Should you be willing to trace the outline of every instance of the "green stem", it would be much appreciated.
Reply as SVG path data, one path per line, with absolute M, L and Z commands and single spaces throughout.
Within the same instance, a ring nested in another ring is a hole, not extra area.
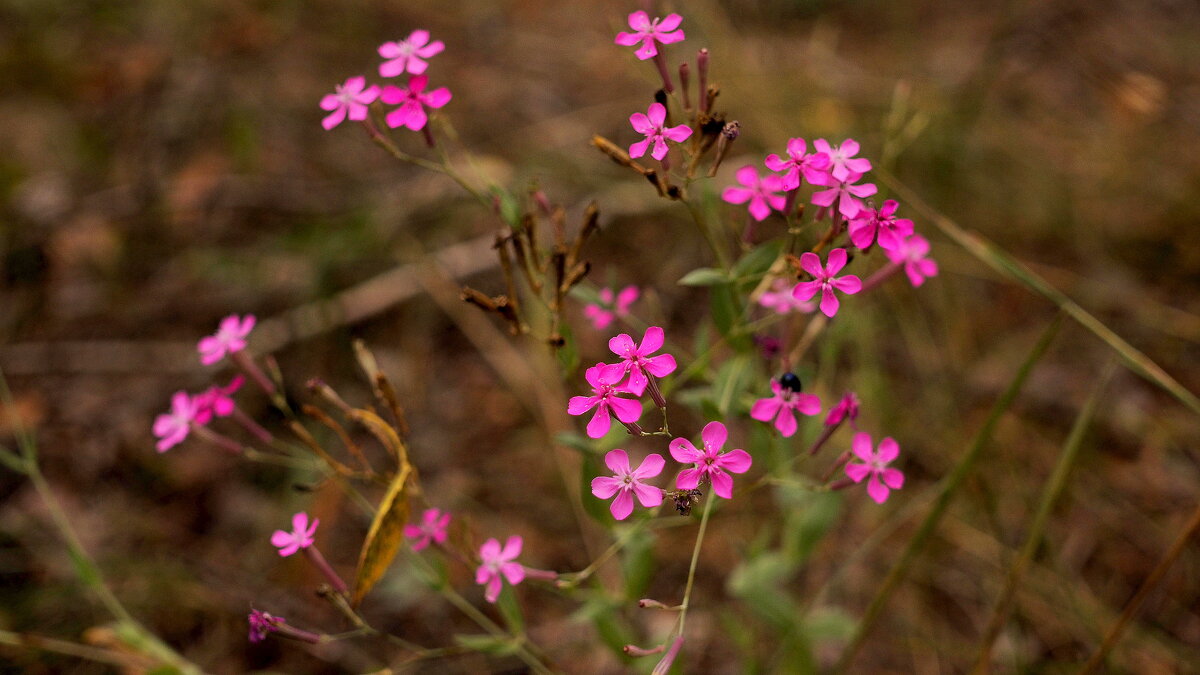
M 1062 324 L 1062 314 L 1058 314 L 1046 329 L 1007 388 L 993 406 L 988 417 L 967 451 L 944 481 L 932 507 L 892 568 L 869 605 L 834 670 L 840 673 L 846 672 L 861 648 L 896 586 L 907 574 L 909 568 L 937 526 L 953 498 L 971 472 L 976 461 L 989 441 L 997 424 L 1019 393 L 1034 366 L 1047 350 Z
M 712 506 L 716 499 L 710 488 L 710 492 L 705 504 L 690 563 L 688 575 L 683 598 L 680 607 L 677 632 L 679 636 L 683 634 L 687 615 L 690 605 L 690 599 L 694 583 L 695 573 L 697 568 L 699 555 L 705 537 L 707 525 L 711 511 Z

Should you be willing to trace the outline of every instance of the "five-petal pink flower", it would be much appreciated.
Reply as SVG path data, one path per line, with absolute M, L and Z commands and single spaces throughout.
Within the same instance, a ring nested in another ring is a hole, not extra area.
M 432 543 L 441 544 L 446 542 L 451 514 L 447 512 L 443 513 L 440 509 L 432 508 L 423 512 L 420 526 L 409 524 L 404 526 L 403 531 L 404 536 L 412 541 L 412 551 L 419 551 L 427 547 Z
M 859 185 L 854 184 L 863 177 L 861 173 L 851 172 L 843 179 L 838 179 L 828 176 L 824 185 L 830 189 L 816 192 L 812 195 L 812 203 L 819 206 L 830 207 L 837 201 L 837 207 L 842 216 L 846 218 L 853 218 L 862 210 L 863 205 L 860 199 L 874 195 L 877 191 L 876 185 L 872 183 L 866 183 Z
M 250 643 L 255 643 L 264 641 L 268 633 L 278 630 L 280 624 L 286 623 L 286 619 L 253 608 L 248 615 L 249 639 Z
M 870 161 L 864 158 L 854 158 L 860 148 L 859 144 L 852 139 L 845 139 L 839 146 L 832 146 L 824 139 L 815 139 L 814 145 L 815 150 L 828 156 L 829 160 L 828 170 L 834 181 L 846 181 L 851 173 L 864 174 L 872 169 Z
M 881 250 L 895 250 L 899 248 L 903 239 L 913 233 L 914 225 L 910 219 L 897 219 L 894 215 L 899 205 L 897 201 L 888 199 L 878 208 L 863 207 L 849 222 L 848 232 L 851 242 L 860 249 L 866 249 L 877 240 Z
M 633 158 L 641 158 L 645 153 L 652 142 L 651 156 L 656 160 L 662 160 L 668 153 L 668 147 L 665 141 L 681 142 L 690 137 L 692 133 L 691 127 L 685 124 L 672 127 L 664 127 L 666 119 L 666 108 L 660 103 L 655 102 L 650 105 L 646 113 L 635 112 L 630 117 L 630 123 L 637 132 L 647 136 L 644 140 L 632 144 L 629 148 L 629 156 Z
M 887 467 L 899 454 L 899 444 L 889 436 L 880 441 L 877 450 L 873 449 L 873 443 L 869 434 L 861 432 L 854 436 L 851 448 L 853 453 L 862 463 L 851 462 L 844 468 L 848 477 L 856 483 L 860 483 L 865 478 L 870 477 L 867 488 L 868 495 L 877 503 L 882 504 L 888 497 L 890 489 L 900 489 L 904 482 L 904 475 L 900 470 Z
M 322 98 L 319 105 L 321 109 L 332 112 L 322 120 L 322 125 L 326 130 L 330 130 L 338 125 L 348 117 L 353 121 L 361 121 L 367 118 L 367 106 L 379 96 L 379 87 L 375 85 L 365 88 L 365 78 L 361 76 L 347 78 L 344 84 L 336 85 L 334 94 L 328 94 Z
M 525 578 L 526 572 L 523 566 L 513 561 L 520 555 L 524 543 L 520 536 L 510 536 L 502 549 L 497 539 L 489 538 L 480 549 L 481 564 L 476 570 L 476 584 L 485 585 L 485 598 L 490 603 L 495 603 L 502 589 L 502 579 L 507 580 L 510 585 L 517 585 Z
M 678 29 L 682 20 L 681 15 L 673 13 L 661 18 L 650 19 L 648 13 L 639 10 L 628 15 L 628 23 L 633 32 L 619 32 L 614 41 L 617 45 L 630 46 L 642 43 L 635 53 L 639 60 L 650 59 L 658 53 L 655 43 L 668 44 L 679 42 L 685 39 L 684 30 Z
M 813 302 L 797 300 L 793 294 L 794 284 L 783 278 L 777 278 L 768 291 L 763 292 L 759 299 L 759 304 L 780 314 L 787 314 L 793 312 L 798 312 L 808 314 L 814 312 L 817 308 L 817 304 Z
M 292 555 L 298 551 L 313 545 L 315 532 L 319 523 L 319 519 L 314 518 L 310 526 L 308 515 L 304 512 L 294 514 L 292 521 L 293 531 L 276 530 L 272 535 L 271 543 L 279 549 L 279 555 L 284 557 Z
M 589 304 L 584 307 L 584 316 L 589 319 L 597 330 L 602 330 L 608 327 L 616 318 L 628 316 L 630 307 L 639 298 L 639 289 L 635 286 L 631 285 L 625 287 L 615 294 L 611 288 L 604 288 L 599 291 L 600 304 Z
M 631 514 L 634 507 L 633 500 L 634 494 L 643 507 L 652 508 L 660 505 L 663 498 L 662 489 L 645 484 L 642 480 L 654 477 L 660 474 L 665 464 L 664 458 L 657 454 L 649 454 L 637 469 L 631 469 L 627 453 L 622 449 L 613 449 L 605 455 L 605 464 L 614 472 L 614 476 L 602 476 L 594 478 L 591 483 L 593 495 L 601 499 L 607 499 L 616 496 L 609 508 L 615 520 L 623 520 Z
M 752 165 L 745 165 L 735 173 L 736 181 L 745 187 L 729 186 L 722 193 L 722 199 L 728 203 L 737 204 L 749 203 L 748 209 L 751 216 L 757 221 L 763 221 L 773 209 L 781 212 L 785 207 L 787 199 L 779 192 L 784 189 L 783 178 L 772 173 L 760 178 L 757 169 Z
M 216 363 L 227 355 L 241 351 L 246 347 L 246 338 L 255 325 L 256 319 L 254 315 L 248 315 L 241 317 L 230 315 L 222 320 L 219 325 L 218 330 L 214 335 L 202 338 L 198 343 L 198 350 L 202 364 L 209 365 Z
M 838 248 L 830 251 L 825 268 L 821 267 L 819 256 L 811 252 L 806 252 L 800 257 L 801 267 L 815 278 L 811 281 L 798 283 L 793 291 L 795 298 L 802 301 L 808 300 L 820 291 L 822 295 L 820 309 L 827 317 L 832 317 L 838 312 L 839 302 L 834 293 L 835 289 L 847 294 L 854 294 L 860 291 L 862 287 L 861 279 L 854 275 L 834 276 L 846 265 L 847 257 L 846 249 Z
M 695 467 L 681 471 L 677 478 L 676 487 L 681 490 L 695 489 L 702 479 L 707 477 L 715 494 L 726 499 L 732 499 L 733 480 L 729 473 L 744 473 L 751 467 L 752 457 L 745 451 L 739 448 L 722 455 L 721 451 L 727 439 L 727 428 L 720 422 L 714 421 L 707 424 L 702 431 L 703 451 L 697 450 L 690 440 L 681 437 L 673 439 L 669 445 L 670 454 L 676 461 L 686 464 L 695 463 Z
M 771 382 L 772 397 L 757 400 L 751 408 L 750 415 L 753 419 L 764 422 L 774 421 L 774 425 L 784 437 L 790 437 L 796 433 L 798 426 L 794 411 L 811 417 L 821 412 L 820 398 L 813 394 L 803 393 L 783 384 L 774 378 Z
M 821 152 L 807 153 L 807 144 L 803 138 L 791 138 L 787 143 L 786 160 L 773 153 L 766 157 L 765 166 L 772 171 L 786 172 L 782 177 L 782 190 L 796 190 L 801 185 L 801 176 L 812 185 L 824 185 L 830 161 L 829 155 Z
M 581 415 L 594 407 L 597 411 L 587 425 L 587 435 L 592 438 L 601 438 L 607 433 L 611 425 L 610 414 L 614 414 L 623 423 L 632 423 L 638 420 L 642 412 L 642 407 L 639 401 L 619 397 L 618 394 L 628 392 L 627 388 L 617 384 L 625 376 L 620 364 L 616 366 L 598 363 L 585 371 L 585 378 L 593 389 L 593 396 L 576 396 L 569 399 L 568 410 L 569 415 Z
M 415 131 L 423 129 L 427 123 L 428 117 L 425 108 L 441 108 L 451 100 L 452 94 L 448 88 L 442 87 L 428 92 L 424 91 L 428 85 L 428 75 L 420 75 L 410 78 L 407 89 L 388 84 L 382 91 L 380 97 L 383 102 L 389 104 L 399 104 L 398 108 L 388 113 L 385 119 L 389 127 L 394 128 L 403 126 Z
M 184 391 L 178 391 L 171 398 L 171 409 L 168 413 L 157 416 L 153 424 L 152 431 L 159 439 L 155 447 L 160 454 L 181 442 L 187 437 L 191 429 L 191 425 L 196 419 L 199 406 L 194 398 Z
M 430 42 L 430 34 L 428 30 L 419 29 L 414 31 L 404 40 L 383 43 L 378 49 L 379 55 L 387 60 L 379 65 L 379 74 L 384 77 L 395 77 L 407 72 L 413 75 L 422 75 L 429 65 L 424 61 L 443 51 L 445 46 L 441 40 Z
M 887 256 L 894 264 L 902 264 L 906 274 L 914 287 L 921 286 L 928 277 L 936 276 L 939 270 L 936 262 L 928 257 L 930 249 L 929 242 L 919 234 L 912 234 L 900 242 L 898 247 L 893 250 L 884 250 Z
M 647 375 L 663 377 L 673 372 L 678 367 L 673 356 L 665 353 L 657 356 L 649 356 L 662 347 L 665 339 L 663 328 L 656 326 L 651 326 L 645 331 L 641 345 L 636 345 L 630 335 L 622 333 L 610 339 L 609 347 L 612 352 L 623 359 L 623 363 L 608 367 L 621 372 L 629 372 L 629 379 L 626 385 L 627 390 L 637 396 L 642 396 L 648 383 Z

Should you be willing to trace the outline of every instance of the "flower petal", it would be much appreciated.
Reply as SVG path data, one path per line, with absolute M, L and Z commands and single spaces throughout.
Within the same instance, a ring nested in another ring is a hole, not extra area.
M 701 437 L 705 446 L 706 454 L 712 454 L 720 451 L 727 439 L 728 433 L 725 425 L 718 421 L 712 421 L 705 425 L 701 433 Z
M 875 461 L 875 454 L 873 448 L 873 443 L 870 435 L 865 432 L 859 432 L 853 438 L 851 447 L 852 453 L 865 462 L 869 463 Z
M 623 520 L 631 514 L 633 509 L 633 497 L 630 490 L 622 490 L 610 504 L 610 512 L 616 520 Z
M 751 418 L 763 422 L 769 422 L 775 418 L 782 404 L 782 400 L 778 397 L 771 397 L 757 400 L 752 406 L 750 413 Z
M 631 472 L 627 452 L 622 449 L 613 449 L 606 454 L 604 460 L 606 466 L 616 474 L 622 476 Z
M 654 477 L 660 474 L 665 465 L 665 461 L 662 456 L 656 453 L 652 453 L 645 458 L 636 470 L 632 471 L 632 475 L 639 480 Z
M 897 442 L 891 437 L 886 437 L 879 442 L 877 451 L 874 458 L 875 461 L 881 464 L 887 464 L 896 459 L 900 452 L 900 448 Z
M 709 472 L 709 477 L 712 487 L 713 493 L 723 498 L 728 499 L 732 499 L 733 479 L 726 473 L 719 470 L 714 470 Z
M 674 438 L 669 445 L 669 451 L 673 459 L 680 463 L 695 463 L 702 460 L 703 456 L 687 438 Z
M 714 465 L 726 471 L 739 474 L 748 471 L 752 464 L 752 458 L 749 453 L 741 449 L 735 449 L 733 451 L 720 455 L 714 463 Z
M 677 477 L 676 484 L 677 489 L 684 490 L 694 489 L 699 483 L 699 479 L 703 473 L 700 469 L 694 468 L 682 470 Z
M 612 476 L 602 476 L 594 478 L 591 482 L 591 491 L 594 496 L 601 499 L 609 499 L 619 491 L 625 484 L 622 479 Z

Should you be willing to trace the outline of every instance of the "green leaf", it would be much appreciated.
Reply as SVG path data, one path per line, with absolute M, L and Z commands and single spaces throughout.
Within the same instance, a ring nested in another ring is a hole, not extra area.
M 774 241 L 766 242 L 751 250 L 735 263 L 730 277 L 740 286 L 752 286 L 757 284 L 779 256 L 784 242 L 780 239 Z
M 512 634 L 519 635 L 524 632 L 525 623 L 522 611 L 514 593 L 511 587 L 505 584 L 497 601 L 496 605 Z
M 818 544 L 829 532 L 837 521 L 841 510 L 842 496 L 832 492 L 812 492 L 796 486 L 780 486 L 779 491 L 781 509 L 786 509 L 787 514 L 782 534 L 781 549 L 793 564 L 799 565 L 804 563 Z
M 798 612 L 798 607 L 784 586 L 798 567 L 778 551 L 768 553 L 743 561 L 730 575 L 727 584 L 730 593 L 740 598 L 753 610 L 778 628 L 783 629 L 790 626 Z
M 624 549 L 622 560 L 622 570 L 624 575 L 626 599 L 632 601 L 644 596 L 656 570 L 656 559 L 654 553 L 654 536 L 643 529 L 629 533 Z
M 594 454 L 596 451 L 596 446 L 593 440 L 583 435 L 576 432 L 565 431 L 558 433 L 555 437 L 556 443 L 560 444 L 586 454 Z
M 497 198 L 499 202 L 499 213 L 504 222 L 514 229 L 519 227 L 521 222 L 521 206 L 517 199 L 508 191 L 493 185 L 491 188 L 492 195 Z
M 750 381 L 753 372 L 751 360 L 748 354 L 737 354 L 722 365 L 712 385 L 712 398 L 722 419 L 728 416 L 734 403 L 740 399 Z
M 713 268 L 698 268 L 689 272 L 682 278 L 678 281 L 678 285 L 699 287 L 726 284 L 729 280 L 728 276 L 721 270 Z
M 843 610 L 832 607 L 815 608 L 809 613 L 804 622 L 803 630 L 810 640 L 816 643 L 848 640 L 852 634 L 856 624 L 855 619 Z

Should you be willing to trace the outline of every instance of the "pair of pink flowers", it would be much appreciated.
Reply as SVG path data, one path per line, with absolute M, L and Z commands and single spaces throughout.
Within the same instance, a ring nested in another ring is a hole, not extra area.
M 400 106 L 386 115 L 386 122 L 391 128 L 406 127 L 414 131 L 424 129 L 428 119 L 427 108 L 437 109 L 446 105 L 452 98 L 451 92 L 445 87 L 427 91 L 429 78 L 424 74 L 428 66 L 426 60 L 444 51 L 444 42 L 430 40 L 429 31 L 419 29 L 412 32 L 407 39 L 383 44 L 378 49 L 379 54 L 386 59 L 378 68 L 382 77 L 394 77 L 408 74 L 412 76 L 405 87 L 390 85 L 381 88 L 376 85 L 367 86 L 363 76 L 349 77 L 344 83 L 335 87 L 335 92 L 322 98 L 319 106 L 331 113 L 322 120 L 322 126 L 327 130 L 332 129 L 348 118 L 353 121 L 367 120 L 369 105 L 376 100 Z
M 639 297 L 640 293 L 636 286 L 631 285 L 623 288 L 616 294 L 609 288 L 604 288 L 599 291 L 599 303 L 587 304 L 584 309 L 584 316 L 589 319 L 597 330 L 604 330 L 616 319 L 628 316 L 630 308 Z
M 714 421 L 707 424 L 701 432 L 703 450 L 696 448 L 690 440 L 681 437 L 673 439 L 669 446 L 670 454 L 677 462 L 694 465 L 680 472 L 675 481 L 678 490 L 693 490 L 705 479 L 710 483 L 715 494 L 726 499 L 732 499 L 733 480 L 729 473 L 744 473 L 751 467 L 752 459 L 746 451 L 739 448 L 726 453 L 721 452 L 727 439 L 728 431 L 723 423 Z M 633 512 L 635 498 L 644 507 L 653 509 L 663 502 L 663 490 L 643 482 L 659 475 L 666 464 L 661 455 L 654 453 L 647 456 L 636 469 L 631 468 L 628 455 L 624 449 L 615 449 L 605 454 L 605 462 L 613 476 L 600 476 L 593 479 L 591 485 L 593 495 L 601 499 L 613 498 L 609 511 L 616 520 L 624 520 Z
M 196 395 L 190 395 L 184 391 L 179 391 L 172 395 L 170 412 L 156 416 L 152 428 L 153 434 L 159 439 L 156 444 L 157 452 L 162 453 L 180 443 L 188 437 L 194 425 L 203 427 L 214 417 L 227 417 L 235 412 L 236 406 L 232 396 L 242 385 L 244 378 L 236 375 L 226 387 L 214 386 Z
M 635 424 L 642 413 L 642 406 L 637 400 L 622 398 L 621 394 L 629 393 L 639 398 L 650 384 L 649 377 L 663 377 L 673 372 L 677 366 L 675 359 L 669 354 L 653 355 L 664 345 L 665 335 L 662 327 L 652 326 L 646 330 L 640 346 L 627 334 L 622 333 L 609 340 L 609 349 L 623 360 L 616 364 L 598 363 L 585 371 L 585 379 L 593 389 L 593 395 L 572 397 L 568 404 L 568 414 L 581 415 L 594 408 L 596 412 L 586 427 L 590 438 L 602 438 L 611 428 L 611 414 L 624 424 Z

